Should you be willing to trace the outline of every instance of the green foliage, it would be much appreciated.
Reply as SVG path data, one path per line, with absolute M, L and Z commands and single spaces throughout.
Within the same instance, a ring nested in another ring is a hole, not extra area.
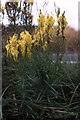
M 79 77 L 77 65 L 71 64 L 67 65 L 66 63 L 60 64 L 62 63 L 59 63 L 56 68 L 56 60 L 53 61 L 53 59 L 47 52 L 37 51 L 33 51 L 33 53 L 30 60 L 29 60 L 26 55 L 26 59 L 19 57 L 19 60 L 16 64 L 14 61 L 8 62 L 9 58 L 8 58 L 6 62 L 7 64 L 6 68 L 5 66 L 3 72 L 4 77 L 10 74 L 7 72 L 12 71 L 11 74 L 8 79 L 10 79 L 8 85 L 10 85 L 10 86 L 4 94 L 3 97 L 3 117 L 5 114 L 6 118 L 8 115 L 14 116 L 13 115 L 17 116 L 22 116 L 21 120 L 25 120 L 28 118 L 42 119 L 45 120 L 45 118 L 51 118 L 49 117 L 56 118 L 69 118 L 70 116 L 75 117 L 79 117 L 80 111 L 79 112 L 80 106 L 79 107 L 80 97 L 80 93 L 79 95 L 80 89 L 80 77 Z M 8 105 L 8 110 L 7 108 L 5 113 L 4 110 Z M 7 69 L 6 71 L 4 70 Z M 7 95 L 8 97 L 5 96 Z M 14 74 L 14 78 L 13 76 Z

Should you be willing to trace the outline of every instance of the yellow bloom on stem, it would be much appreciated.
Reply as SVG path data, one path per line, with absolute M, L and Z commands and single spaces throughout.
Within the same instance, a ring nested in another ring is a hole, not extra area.
M 17 60 L 19 52 L 20 51 L 16 50 L 13 52 L 15 53 L 14 60 Z
M 7 55 L 10 55 L 11 58 L 13 55 L 13 59 L 16 61 L 19 53 L 18 50 L 19 44 L 17 39 L 17 35 L 15 33 L 12 38 L 11 36 L 9 42 L 7 39 L 6 51 L 7 49 Z
M 35 42 L 34 46 L 39 46 L 39 42 Z
M 38 18 L 37 21 L 40 22 L 40 18 Z
M 47 44 L 47 40 L 44 45 L 42 47 L 44 51 L 46 50 L 48 42 Z
M 59 20 L 60 18 L 60 23 L 61 29 L 64 25 L 64 31 L 67 25 L 69 23 L 67 22 L 65 16 L 63 19 L 62 16 L 60 16 Z
M 25 37 L 24 36 L 24 32 L 21 32 L 20 35 L 21 38 Z

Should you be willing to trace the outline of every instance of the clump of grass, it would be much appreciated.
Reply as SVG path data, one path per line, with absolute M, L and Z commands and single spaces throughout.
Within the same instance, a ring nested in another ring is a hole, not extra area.
M 80 106 L 79 107 L 80 99 L 80 93 L 79 95 L 80 89 L 80 76 L 79 78 L 77 63 L 76 65 L 72 64 L 68 65 L 65 63 L 56 65 L 56 61 L 54 62 L 53 63 L 53 58 L 46 52 L 38 51 L 34 51 L 30 61 L 27 57 L 25 59 L 20 57 L 18 63 L 16 63 L 13 61 L 10 63 L 7 58 L 7 66 L 3 68 L 3 75 L 10 76 L 8 79 L 9 79 L 8 86 L 9 84 L 9 88 L 7 89 L 6 90 L 3 96 L 3 119 L 6 115 L 6 117 L 11 116 L 16 116 L 20 117 L 21 116 L 23 120 L 30 118 L 41 119 L 45 120 L 47 118 L 51 118 L 49 117 L 56 118 L 68 118 L 72 116 L 72 117 L 77 118 L 75 117 L 79 118 L 80 110 L 79 112 Z M 13 72 L 12 73 L 11 75 L 8 74 L 9 70 Z M 6 112 L 4 111 L 5 109 L 6 111 Z M 7 69 L 6 71 L 4 70 Z M 14 78 L 13 76 L 14 74 Z

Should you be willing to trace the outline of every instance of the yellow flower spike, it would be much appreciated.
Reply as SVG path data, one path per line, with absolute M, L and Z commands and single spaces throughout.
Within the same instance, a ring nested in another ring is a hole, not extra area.
M 35 43 L 35 40 L 32 40 L 31 44 Z
M 44 51 L 46 50 L 45 45 L 42 46 L 42 47 Z
M 21 32 L 20 35 L 21 38 L 25 37 L 24 36 L 24 32 Z
M 39 46 L 39 42 L 35 42 L 34 45 L 35 46 Z
M 18 50 L 15 50 L 16 55 L 18 52 Z
M 16 48 L 18 48 L 19 44 L 17 42 L 16 44 Z
M 40 18 L 38 18 L 37 21 L 40 22 Z
M 22 56 L 25 57 L 25 50 L 22 50 Z
M 53 23 L 55 23 L 55 19 L 53 19 Z
M 29 32 L 25 30 L 25 33 L 28 34 L 29 34 Z
M 18 44 L 22 43 L 21 42 L 21 40 L 18 40 Z
M 42 47 L 45 52 L 46 49 L 48 44 L 47 41 L 46 41 L 44 45 Z
M 27 52 L 31 51 L 30 50 L 28 46 L 27 48 Z
M 68 23 L 66 20 L 65 24 L 67 25 Z
M 13 37 L 13 39 L 17 39 L 17 34 L 14 34 Z
M 10 36 L 10 45 L 12 42 L 12 38 Z
M 64 20 L 64 28 L 65 26 L 64 31 L 68 23 L 66 20 L 65 16 L 63 20 Z M 62 18 L 62 16 L 60 16 L 59 20 L 60 18 L 60 23 L 61 29 L 63 27 Z
M 60 21 L 62 21 L 62 16 L 60 16 Z

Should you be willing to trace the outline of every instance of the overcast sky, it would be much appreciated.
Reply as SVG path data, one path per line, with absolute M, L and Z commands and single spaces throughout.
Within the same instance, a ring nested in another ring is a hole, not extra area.
M 37 20 L 39 12 L 39 9 L 43 9 L 42 10 L 45 15 L 46 13 L 53 14 L 54 18 L 56 18 L 55 10 L 54 6 L 54 2 L 55 2 L 57 6 L 61 9 L 61 14 L 64 10 L 65 11 L 65 15 L 68 22 L 68 25 L 72 27 L 77 30 L 78 28 L 78 4 L 79 0 L 34 0 L 33 11 L 32 13 L 34 17 L 33 22 L 35 24 L 37 24 Z M 6 1 L 7 0 L 1 0 L 2 5 L 4 5 Z M 7 25 L 7 20 L 6 23 Z M 46 5 L 45 3 L 46 1 Z

